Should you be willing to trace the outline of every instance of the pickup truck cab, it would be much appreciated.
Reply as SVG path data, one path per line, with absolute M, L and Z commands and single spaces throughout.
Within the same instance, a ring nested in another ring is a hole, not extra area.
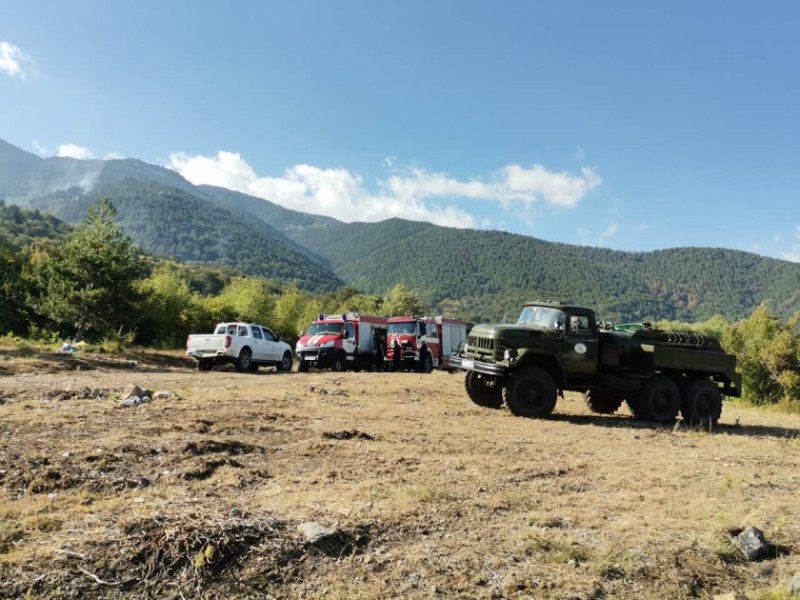
M 233 363 L 238 372 L 256 372 L 260 366 L 275 366 L 278 371 L 290 371 L 292 367 L 292 348 L 271 330 L 267 327 L 256 324 L 234 322 L 236 323 L 217 323 L 213 334 L 195 334 L 187 336 L 186 354 L 196 358 L 198 371 L 210 371 L 217 365 Z

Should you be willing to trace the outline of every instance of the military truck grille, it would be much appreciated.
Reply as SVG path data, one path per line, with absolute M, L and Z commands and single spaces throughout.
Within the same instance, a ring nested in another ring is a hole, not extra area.
M 472 335 L 468 337 L 468 345 L 469 349 L 468 354 L 470 356 L 481 358 L 485 360 L 487 359 L 498 360 L 503 358 L 494 355 L 499 348 L 495 348 L 495 340 L 492 338 L 485 338 Z

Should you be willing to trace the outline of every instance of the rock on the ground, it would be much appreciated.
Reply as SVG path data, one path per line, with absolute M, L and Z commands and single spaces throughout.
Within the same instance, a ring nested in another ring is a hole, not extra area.
M 157 390 L 152 395 L 152 400 L 170 400 L 174 398 L 174 394 L 172 392 L 165 390 Z
M 745 557 L 749 561 L 755 561 L 760 559 L 767 555 L 768 551 L 768 546 L 762 531 L 753 526 L 747 526 L 740 534 L 734 538 L 734 541 Z
M 316 522 L 307 521 L 299 524 L 297 528 L 303 535 L 308 543 L 313 544 L 318 543 L 335 535 L 336 531 L 325 527 Z
M 143 398 L 141 397 L 147 396 L 152 397 L 152 393 L 148 390 L 142 388 L 135 384 L 130 384 L 125 387 L 121 394 L 120 400 L 124 401 L 134 397 Z

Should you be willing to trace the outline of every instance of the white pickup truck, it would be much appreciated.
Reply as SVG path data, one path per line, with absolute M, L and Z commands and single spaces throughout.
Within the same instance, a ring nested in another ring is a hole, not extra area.
M 292 367 L 292 348 L 267 327 L 246 323 L 218 323 L 213 334 L 194 334 L 187 337 L 186 354 L 197 359 L 197 370 L 202 371 L 211 371 L 215 365 L 233 363 L 238 372 L 256 372 L 260 366 L 276 366 L 278 371 L 290 371 Z

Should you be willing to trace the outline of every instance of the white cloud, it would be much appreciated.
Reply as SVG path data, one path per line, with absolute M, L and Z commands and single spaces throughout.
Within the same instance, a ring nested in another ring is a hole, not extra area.
M 41 157 L 45 157 L 50 154 L 48 148 L 42 145 L 34 138 L 32 145 L 37 155 Z
M 572 206 L 601 183 L 600 177 L 591 169 L 584 169 L 580 176 L 550 172 L 539 164 L 527 169 L 517 165 L 507 166 L 488 180 L 476 178 L 465 181 L 455 179 L 444 173 L 431 173 L 422 169 L 413 169 L 393 175 L 386 180 L 377 182 L 379 192 L 373 193 L 366 189 L 360 176 L 345 169 L 325 169 L 309 165 L 296 165 L 287 169 L 281 177 L 260 177 L 239 153 L 221 151 L 215 156 L 193 156 L 183 153 L 174 153 L 169 157 L 168 165 L 194 184 L 208 184 L 235 190 L 269 200 L 290 209 L 329 216 L 345 221 L 379 221 L 392 217 L 431 222 L 439 225 L 474 228 L 480 225 L 474 216 L 456 206 L 436 204 L 433 199 L 472 200 L 496 202 L 506 206 L 513 202 L 522 202 L 526 207 L 539 200 L 558 206 Z M 394 159 L 389 156 L 385 166 L 394 166 Z
M 17 77 L 24 80 L 31 72 L 33 62 L 31 58 L 22 52 L 20 48 L 13 44 L 4 41 L 0 43 L 0 71 L 11 77 Z
M 619 226 L 615 223 L 609 223 L 600 234 L 598 238 L 598 246 L 604 246 L 607 241 L 612 237 L 617 234 L 619 230 Z
M 65 157 L 83 160 L 95 158 L 93 154 L 89 149 L 71 143 L 59 145 L 57 152 L 57 157 Z

